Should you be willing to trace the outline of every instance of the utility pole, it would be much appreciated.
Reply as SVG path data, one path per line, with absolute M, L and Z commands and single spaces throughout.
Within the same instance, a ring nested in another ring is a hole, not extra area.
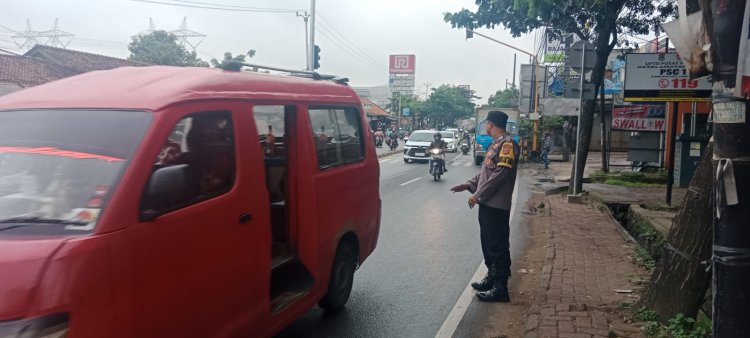
M 310 64 L 311 58 L 310 53 L 311 49 L 309 45 L 310 41 L 308 31 L 308 23 L 310 15 L 307 11 L 304 11 L 302 15 L 300 12 L 295 13 L 297 17 L 302 17 L 304 21 L 305 29 L 305 40 L 306 48 L 305 46 L 306 54 L 306 70 L 308 71 L 312 71 L 311 66 L 311 62 Z
M 315 45 L 315 33 L 316 29 L 315 25 L 316 15 L 316 0 L 311 0 L 310 29 L 310 41 L 307 49 L 308 53 L 308 71 L 314 71 L 313 67 L 314 63 L 313 59 L 314 55 L 313 49 Z
M 517 65 L 516 62 L 517 57 L 517 53 L 514 53 L 513 73 L 512 88 L 515 88 L 516 78 Z

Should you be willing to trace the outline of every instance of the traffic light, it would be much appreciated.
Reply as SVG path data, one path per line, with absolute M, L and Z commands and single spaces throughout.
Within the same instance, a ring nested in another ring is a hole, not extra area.
M 314 64 L 313 69 L 317 69 L 320 68 L 320 62 L 319 64 L 320 58 L 320 48 L 318 45 L 314 45 Z
M 467 40 L 471 38 L 473 38 L 473 31 L 469 29 L 466 29 L 466 38 Z

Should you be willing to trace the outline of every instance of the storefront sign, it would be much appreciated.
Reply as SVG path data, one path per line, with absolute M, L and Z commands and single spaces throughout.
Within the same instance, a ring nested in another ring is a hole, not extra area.
M 665 130 L 665 107 L 660 105 L 639 105 L 635 106 L 631 106 L 615 107 L 613 111 L 612 128 L 614 130 L 647 131 L 656 131 L 661 132 Z

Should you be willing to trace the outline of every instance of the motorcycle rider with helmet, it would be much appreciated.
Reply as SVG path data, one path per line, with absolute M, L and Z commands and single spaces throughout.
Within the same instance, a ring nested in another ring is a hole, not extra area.
M 440 149 L 440 153 L 445 159 L 445 151 L 447 148 L 447 142 L 443 141 L 440 132 L 436 132 L 434 135 L 434 140 L 429 146 L 429 151 L 432 151 L 434 149 Z M 430 175 L 433 171 L 432 157 L 429 161 L 430 169 Z M 448 172 L 447 168 L 444 164 L 444 172 Z

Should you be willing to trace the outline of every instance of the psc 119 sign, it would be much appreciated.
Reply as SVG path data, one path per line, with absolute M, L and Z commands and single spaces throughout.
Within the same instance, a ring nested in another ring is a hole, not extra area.
M 708 101 L 712 90 L 710 79 L 705 78 L 690 80 L 686 69 L 682 61 L 676 53 L 639 53 L 626 55 L 626 62 L 624 92 L 624 101 L 656 101 L 660 102 L 675 101 Z

